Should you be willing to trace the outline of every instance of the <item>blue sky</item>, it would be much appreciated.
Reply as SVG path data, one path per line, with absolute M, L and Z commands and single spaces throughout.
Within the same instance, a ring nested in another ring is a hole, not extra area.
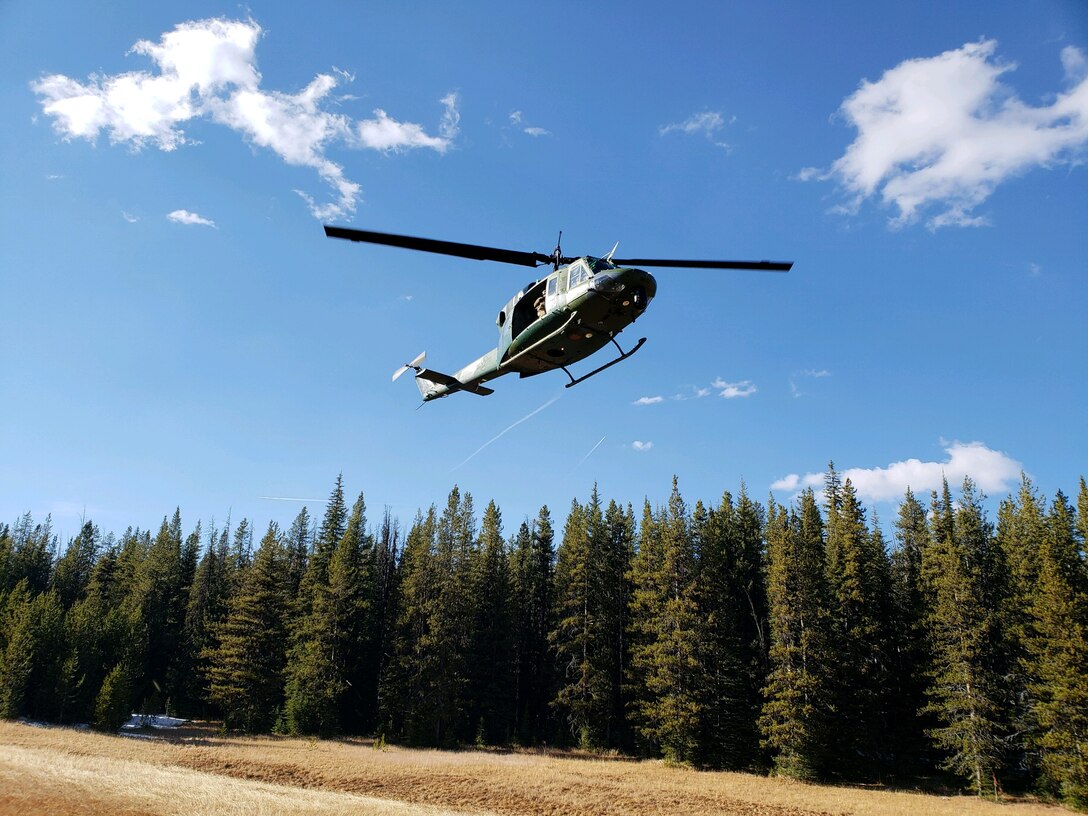
M 86 517 L 119 534 L 129 524 L 153 527 L 180 505 L 185 523 L 290 521 L 308 498 L 315 513 L 341 471 L 349 494 L 365 491 L 372 521 L 388 505 L 404 524 L 457 483 L 482 505 L 494 498 L 509 532 L 546 502 L 559 518 L 596 483 L 605 499 L 663 502 L 676 473 L 686 499 L 716 502 L 724 489 L 787 501 L 833 459 L 886 521 L 907 484 L 924 497 L 944 474 L 956 485 L 967 473 L 995 498 L 1013 489 L 1023 469 L 1044 492 L 1073 491 L 1085 469 L 1088 351 L 1088 7 L 1074 0 L 1033 3 L 691 3 L 661 4 L 112 3 L 108 15 L 87 4 L 8 0 L 0 5 L 0 105 L 0 299 L 4 303 L 0 364 L 0 520 L 50 514 L 63 539 Z M 390 384 L 391 371 L 426 349 L 430 367 L 452 372 L 496 344 L 495 313 L 533 274 L 527 269 L 326 240 L 322 222 L 548 253 L 561 229 L 565 254 L 604 254 L 619 240 L 619 256 L 794 260 L 791 274 L 660 269 L 657 300 L 620 341 L 650 338 L 636 357 L 571 390 L 563 374 L 497 380 L 493 397 L 459 395 L 422 407 L 408 378 Z

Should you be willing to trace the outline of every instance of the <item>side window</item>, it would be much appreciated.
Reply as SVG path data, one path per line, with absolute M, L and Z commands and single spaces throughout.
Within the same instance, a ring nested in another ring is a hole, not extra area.
M 547 292 L 548 296 L 555 296 L 557 289 L 557 277 L 551 277 L 548 281 L 547 288 Z

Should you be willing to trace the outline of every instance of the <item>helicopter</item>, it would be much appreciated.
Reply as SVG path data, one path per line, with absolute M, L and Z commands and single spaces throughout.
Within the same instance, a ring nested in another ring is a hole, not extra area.
M 604 257 L 562 255 L 562 231 L 551 255 L 411 236 L 324 225 L 327 237 L 479 260 L 534 267 L 550 264 L 552 269 L 546 276 L 529 282 L 499 311 L 496 322 L 499 334 L 497 347 L 450 375 L 424 367 L 426 351 L 392 373 L 393 382 L 411 369 L 424 403 L 460 392 L 486 396 L 495 393 L 486 383 L 512 372 L 524 378 L 559 369 L 570 378 L 567 388 L 577 385 L 635 354 L 647 340 L 644 336 L 625 352 L 615 338 L 645 312 L 657 291 L 656 279 L 641 267 L 736 269 L 788 272 L 793 262 L 713 260 L 614 259 L 618 243 Z M 567 367 L 594 354 L 611 343 L 619 356 L 576 378 Z

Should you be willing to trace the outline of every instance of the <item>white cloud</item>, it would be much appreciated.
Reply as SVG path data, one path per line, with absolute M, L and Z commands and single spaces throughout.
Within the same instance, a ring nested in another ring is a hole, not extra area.
M 726 124 L 723 115 L 719 112 L 708 112 L 694 114 L 682 122 L 659 126 L 659 135 L 663 136 L 674 132 L 686 135 L 702 135 L 708 140 L 717 146 L 728 149 L 732 146 L 718 139 L 718 133 Z M 730 121 L 731 125 L 735 120 L 735 116 Z
M 139 217 L 133 214 L 126 211 L 122 211 L 122 217 L 126 222 L 131 223 L 136 223 L 140 220 Z M 179 212 L 184 212 L 182 211 L 176 211 Z
M 748 380 L 739 381 L 734 383 L 728 382 L 719 377 L 712 384 L 713 389 L 717 390 L 720 397 L 727 399 L 741 398 L 750 396 L 758 391 L 755 384 Z
M 642 452 L 647 451 L 653 448 L 653 441 L 648 441 L 644 442 L 639 440 L 636 440 L 631 443 L 631 447 L 638 452 Z
M 719 377 L 708 387 L 684 386 L 687 390 L 668 397 L 660 395 L 644 396 L 632 402 L 632 404 L 642 406 L 659 404 L 666 401 L 677 402 L 702 399 L 710 395 L 713 391 L 717 391 L 719 396 L 728 399 L 740 397 L 747 397 L 757 392 L 757 388 L 751 381 L 747 380 L 734 383 L 727 382 Z
M 990 449 L 982 442 L 951 442 L 944 448 L 949 458 L 943 462 L 924 462 L 917 459 L 910 459 L 875 468 L 852 468 L 839 473 L 843 479 L 849 478 L 861 498 L 870 501 L 894 501 L 903 497 L 908 487 L 920 496 L 941 488 L 942 479 L 946 479 L 953 488 L 958 487 L 965 477 L 970 477 L 984 493 L 1004 492 L 1015 483 L 1023 469 L 1023 465 L 1003 452 Z M 807 487 L 820 488 L 824 485 L 824 472 L 803 475 L 791 474 L 772 483 L 770 490 L 796 492 Z
M 193 225 L 206 226 L 216 228 L 214 221 L 192 212 L 182 209 L 178 209 L 168 214 L 167 218 L 174 222 L 186 225 Z
M 534 126 L 526 126 L 522 127 L 524 118 L 522 111 L 518 110 L 513 110 L 509 115 L 509 120 L 512 125 L 520 128 L 522 132 L 530 136 L 537 137 L 551 135 L 552 132 L 542 127 Z
M 63 139 L 85 138 L 93 141 L 104 131 L 113 144 L 127 144 L 137 151 L 149 143 L 166 152 L 194 143 L 182 126 L 201 119 L 224 125 L 238 132 L 255 145 L 272 150 L 288 164 L 313 168 L 334 191 L 334 201 L 318 205 L 309 194 L 300 192 L 316 218 L 327 219 L 352 214 L 362 191 L 360 185 L 344 177 L 343 168 L 324 154 L 331 143 L 390 152 L 418 148 L 447 152 L 459 130 L 458 95 L 451 93 L 439 100 L 444 108 L 437 136 L 428 135 L 421 125 L 397 121 L 378 108 L 371 119 L 357 121 L 326 109 L 332 90 L 354 77 L 342 71 L 317 75 L 302 91 L 293 94 L 261 89 L 262 78 L 256 66 L 256 47 L 263 31 L 256 22 L 217 18 L 181 23 L 155 43 L 141 39 L 130 52 L 151 58 L 158 71 L 136 71 L 109 76 L 90 75 L 86 84 L 57 73 L 30 84 Z
M 1088 63 L 1083 52 L 1071 46 L 1060 52 L 1069 90 L 1053 95 L 1050 104 L 1033 106 L 1022 101 L 1000 78 L 1016 68 L 996 58 L 997 41 L 984 39 L 934 57 L 908 60 L 889 70 L 876 82 L 865 81 L 842 104 L 839 111 L 858 132 L 856 139 L 826 172 L 807 167 L 797 175 L 798 179 L 836 179 L 851 198 L 844 210 L 853 211 L 866 199 L 878 195 L 883 203 L 899 211 L 892 224 L 899 227 L 924 217 L 931 230 L 948 225 L 975 226 L 987 223 L 985 217 L 973 213 L 1003 180 L 1036 167 L 1074 161 L 1088 142 Z

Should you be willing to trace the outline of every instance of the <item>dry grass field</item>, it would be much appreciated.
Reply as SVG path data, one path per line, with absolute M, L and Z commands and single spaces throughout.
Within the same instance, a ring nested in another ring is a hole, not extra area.
M 551 814 L 569 816 L 596 814 L 727 814 L 731 816 L 815 816 L 819 814 L 871 814 L 875 816 L 986 816 L 1060 816 L 1062 809 L 1031 802 L 991 803 L 968 797 L 940 797 L 914 793 L 815 786 L 744 774 L 704 772 L 668 767 L 658 763 L 553 756 L 537 753 L 436 752 L 390 747 L 379 751 L 366 741 L 323 741 L 225 736 L 208 727 L 181 729 L 155 739 L 142 739 L 0 721 L 0 814 L 127 814 L 133 816 L 221 814 L 376 814 L 380 816 L 440 816 L 444 814 Z

